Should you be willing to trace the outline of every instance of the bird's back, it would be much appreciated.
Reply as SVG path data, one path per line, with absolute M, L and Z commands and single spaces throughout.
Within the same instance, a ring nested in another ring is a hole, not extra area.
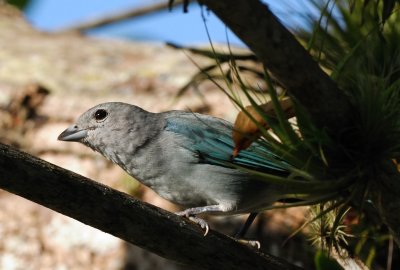
M 154 142 L 142 150 L 148 153 L 158 153 L 157 157 L 147 165 L 157 171 L 157 177 L 149 177 L 143 181 L 162 196 L 169 200 L 182 205 L 193 207 L 216 204 L 222 204 L 226 206 L 228 213 L 235 212 L 248 212 L 267 205 L 279 198 L 275 196 L 277 192 L 268 184 L 259 180 L 235 166 L 241 166 L 254 169 L 261 169 L 275 174 L 284 175 L 288 174 L 283 162 L 270 153 L 257 149 L 261 146 L 255 145 L 248 150 L 241 151 L 237 157 L 233 158 L 232 124 L 221 119 L 205 115 L 180 111 L 170 111 L 158 115 L 165 121 L 164 128 Z

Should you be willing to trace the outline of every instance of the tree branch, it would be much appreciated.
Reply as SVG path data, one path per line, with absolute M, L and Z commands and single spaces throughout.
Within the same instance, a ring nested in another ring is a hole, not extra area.
M 307 51 L 303 48 L 289 31 L 282 25 L 265 4 L 258 0 L 197 0 L 205 5 L 219 17 L 257 56 L 261 61 L 287 89 L 292 96 L 298 100 L 307 109 L 317 125 L 328 128 L 331 134 L 336 134 L 350 125 L 350 106 L 343 92 L 339 90 L 334 82 L 319 67 Z
M 91 20 L 73 25 L 69 27 L 65 28 L 60 31 L 64 32 L 74 31 L 81 32 L 88 31 L 88 30 L 96 28 L 110 24 L 137 17 L 164 10 L 170 7 L 168 3 L 161 2 L 155 4 L 137 8 L 118 13 L 112 14 L 107 15 L 99 18 L 95 18 Z M 171 5 L 171 7 L 177 6 L 182 4 L 184 0 L 175 0 Z
M 241 244 L 226 236 L 211 230 L 207 236 L 203 238 L 203 232 L 200 228 L 189 221 L 174 214 L 134 199 L 125 194 L 22 152 L 0 143 L 0 188 L 1 188 L 47 207 L 96 228 L 169 259 L 201 268 L 210 269 L 278 269 L 298 270 L 302 269 L 276 257 L 256 251 Z

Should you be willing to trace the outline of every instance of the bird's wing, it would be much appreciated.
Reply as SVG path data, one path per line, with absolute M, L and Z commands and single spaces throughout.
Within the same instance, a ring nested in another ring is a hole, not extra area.
M 174 112 L 166 118 L 166 123 L 165 130 L 184 137 L 186 143 L 182 146 L 194 153 L 198 158 L 199 162 L 227 167 L 232 167 L 238 165 L 253 169 L 262 170 L 268 173 L 280 175 L 288 175 L 289 171 L 290 165 L 286 163 L 264 147 L 256 144 L 245 150 L 240 151 L 236 157 L 232 156 L 234 145 L 232 138 L 232 125 L 224 120 L 204 115 L 192 113 L 182 113 Z

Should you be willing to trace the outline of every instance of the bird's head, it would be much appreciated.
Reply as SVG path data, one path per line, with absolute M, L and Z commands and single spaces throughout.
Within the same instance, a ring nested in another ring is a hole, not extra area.
M 84 143 L 89 139 L 97 134 L 100 134 L 102 130 L 107 128 L 112 122 L 115 117 L 115 106 L 111 103 L 103 103 L 105 104 L 100 104 L 90 109 L 81 115 L 74 124 L 70 126 L 65 130 L 58 136 L 58 140 L 65 141 L 69 141 L 80 142 Z
M 157 114 L 148 112 L 136 106 L 124 103 L 116 102 L 110 102 L 97 105 L 81 115 L 74 124 L 69 127 L 59 135 L 58 140 L 67 141 L 79 142 L 102 154 L 109 159 L 122 166 L 120 161 L 122 157 L 127 158 L 134 154 L 138 149 L 157 135 L 163 128 L 165 124 L 164 119 Z
M 96 150 L 100 150 L 99 148 L 103 145 L 113 143 L 119 140 L 127 128 L 134 126 L 138 124 L 136 120 L 140 120 L 140 117 L 135 117 L 143 111 L 139 108 L 129 104 L 117 102 L 106 103 L 100 104 L 88 110 L 79 117 L 76 122 L 65 130 L 58 136 L 58 140 L 78 142 L 82 143 Z

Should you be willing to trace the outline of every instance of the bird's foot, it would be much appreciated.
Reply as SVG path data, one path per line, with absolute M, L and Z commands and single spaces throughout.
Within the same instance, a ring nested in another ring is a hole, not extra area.
M 255 240 L 236 239 L 235 239 L 236 241 L 252 248 L 254 248 L 258 250 L 261 248 L 261 245 L 259 241 Z
M 200 227 L 204 232 L 204 236 L 206 236 L 208 234 L 209 230 L 209 226 L 207 222 L 206 221 L 191 214 L 187 211 L 182 211 L 182 212 L 175 213 L 180 216 L 185 217 L 195 223 L 200 226 Z

